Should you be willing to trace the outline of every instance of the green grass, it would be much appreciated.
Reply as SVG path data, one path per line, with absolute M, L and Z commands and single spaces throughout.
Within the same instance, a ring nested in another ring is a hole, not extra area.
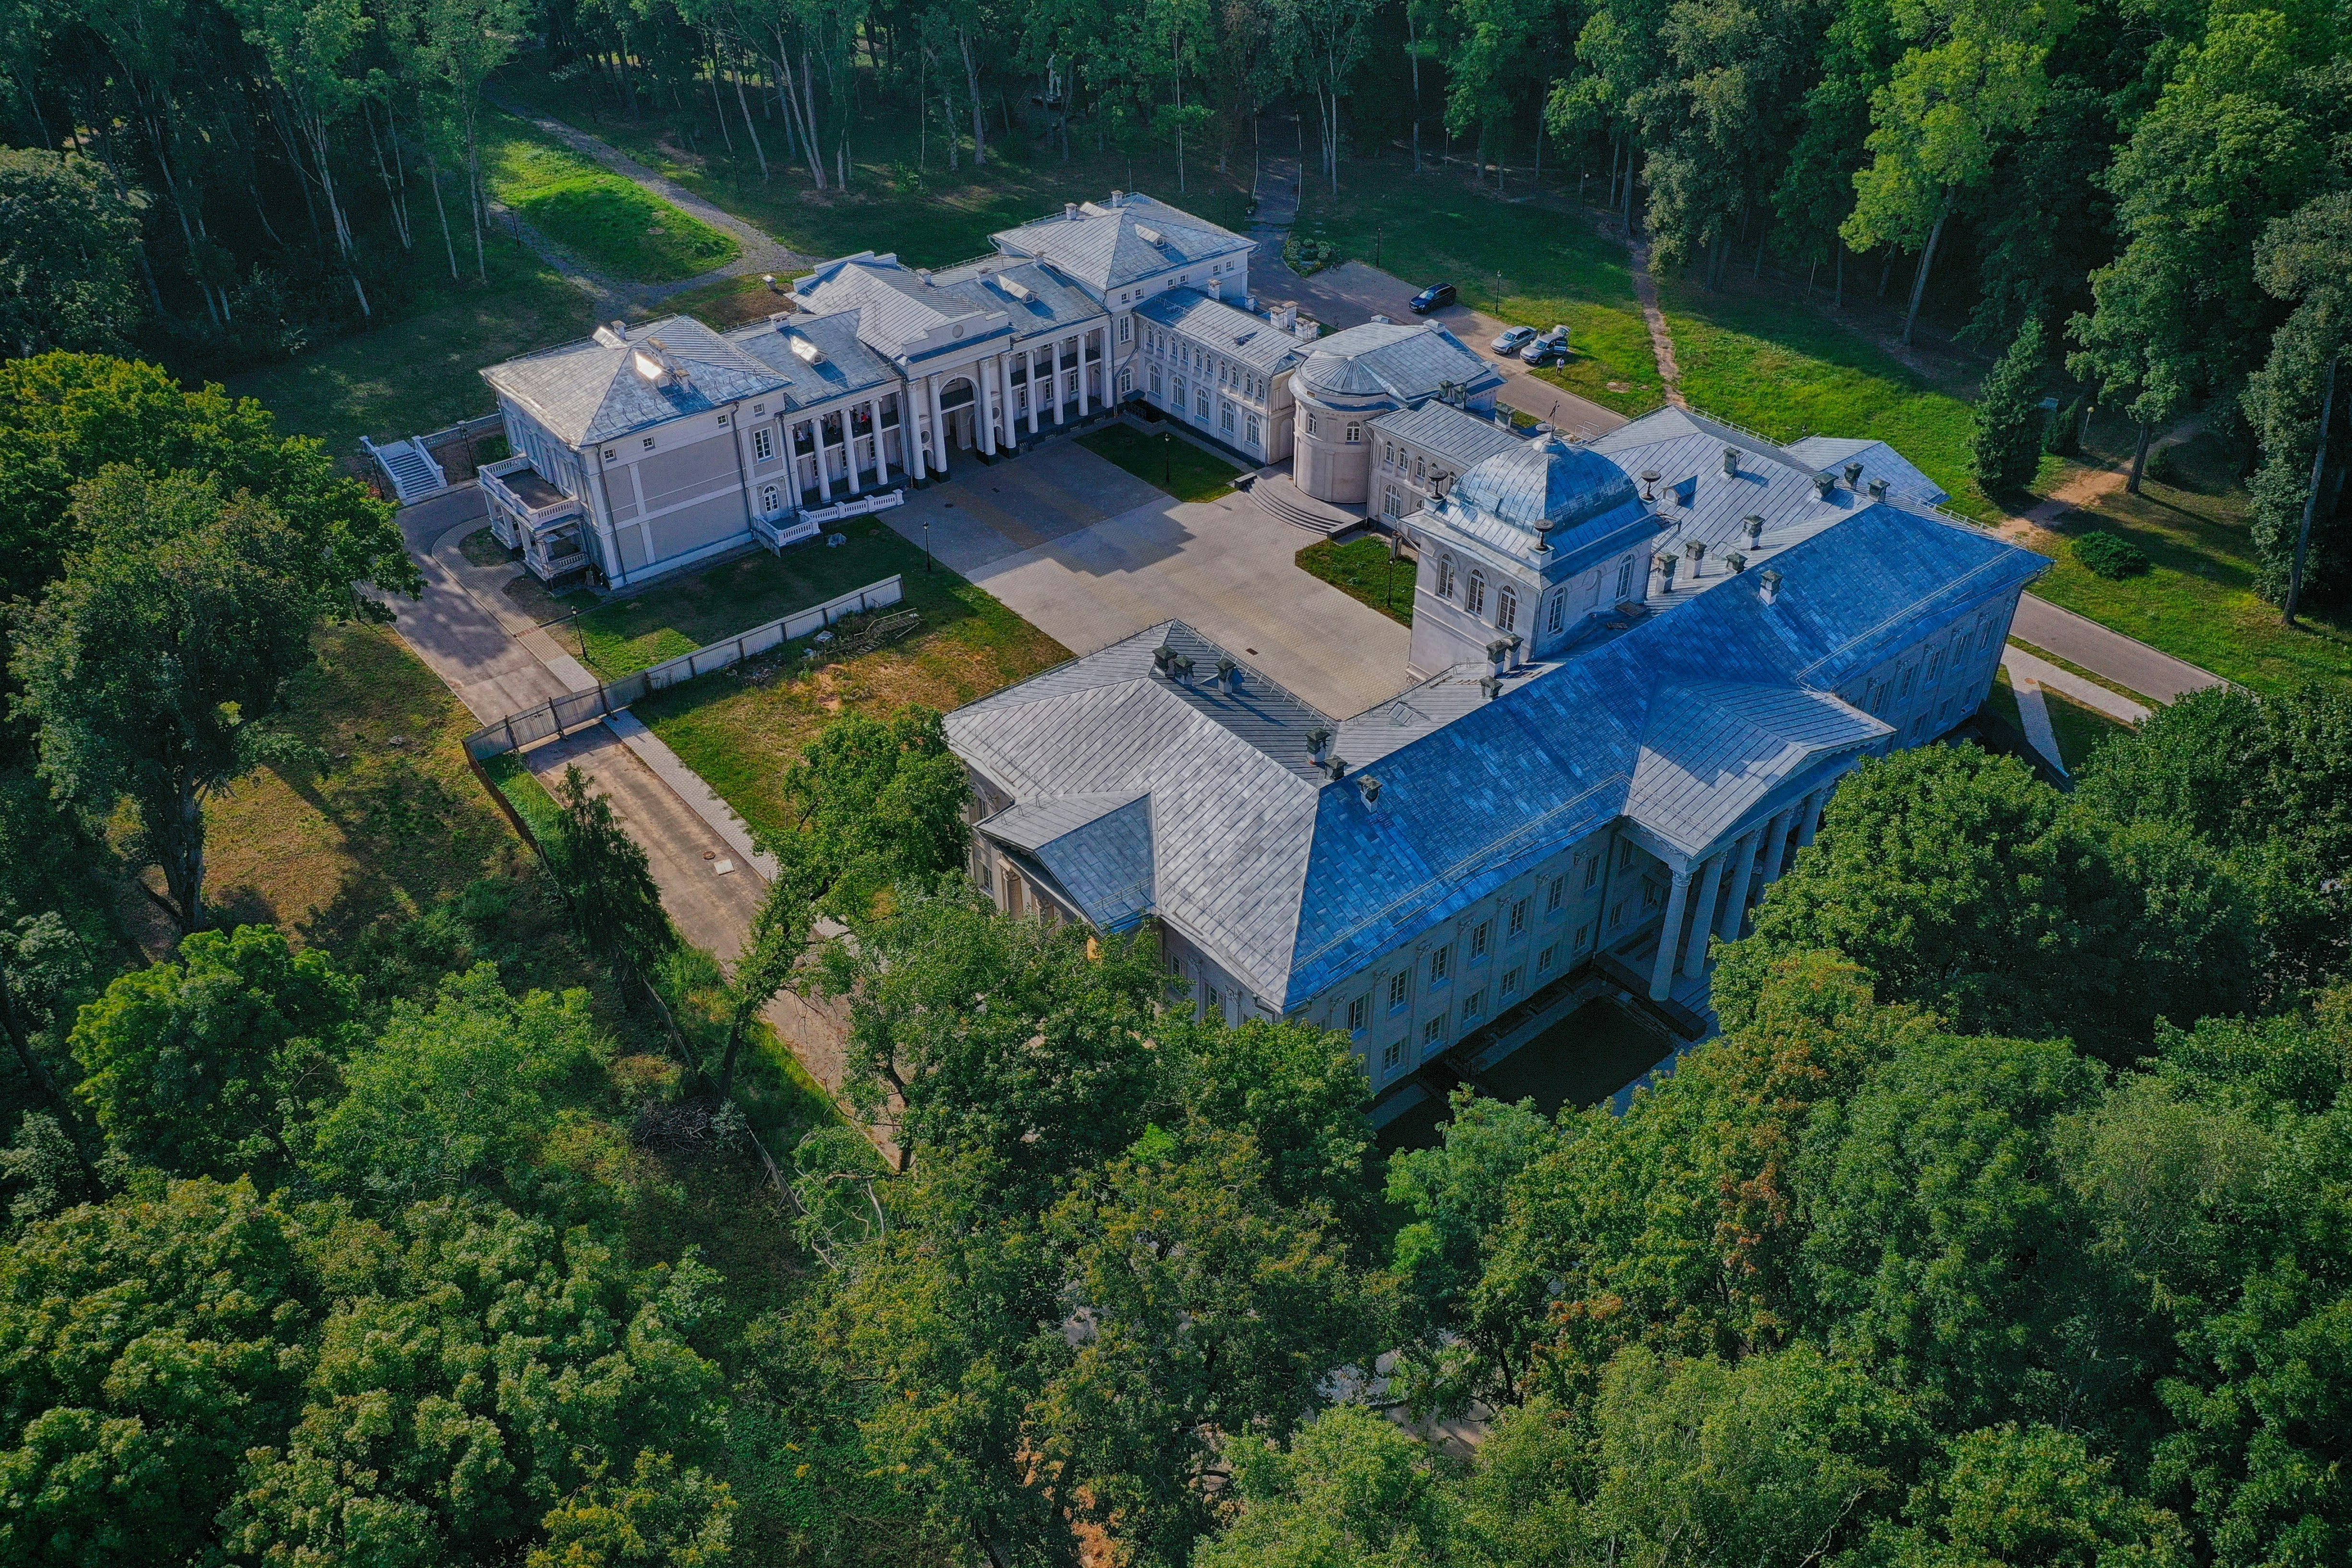
M 1412 624 L 1415 565 L 1411 560 L 1392 559 L 1388 542 L 1370 536 L 1341 544 L 1328 539 L 1299 550 L 1294 558 L 1300 568 L 1403 625 Z
M 517 119 L 499 115 L 491 120 L 483 151 L 486 180 L 494 195 L 532 226 L 606 275 L 656 284 L 689 278 L 731 262 L 740 253 L 738 242 L 622 176 L 541 136 Z
M 899 573 L 905 580 L 909 607 L 923 609 L 924 552 L 875 518 L 841 524 L 847 542 L 836 548 L 815 542 L 795 546 L 777 555 L 759 552 L 696 574 L 666 581 L 635 596 L 603 604 L 574 619 L 583 661 L 607 680 L 650 666 Z
M 593 327 L 593 302 L 523 248 L 500 236 L 485 237 L 489 282 L 478 283 L 469 246 L 460 251 L 461 282 L 442 281 L 428 308 L 378 330 L 341 340 L 288 362 L 233 376 L 226 383 L 232 393 L 257 397 L 274 411 L 280 430 L 319 437 L 339 457 L 353 452 L 362 435 L 382 437 L 419 435 L 494 409 L 495 403 L 478 371 L 503 359 L 585 336 Z M 437 231 L 428 240 L 444 258 Z
M 1664 393 L 1623 247 L 1571 214 L 1534 205 L 1505 203 L 1465 182 L 1457 173 L 1412 174 L 1407 163 L 1352 160 L 1343 172 L 1340 194 L 1305 190 L 1296 234 L 1331 241 L 1350 258 L 1371 262 L 1413 283 L 1454 282 L 1462 303 L 1514 324 L 1570 327 L 1574 357 L 1568 364 L 1536 372 L 1541 378 L 1604 406 L 1633 415 L 1658 406 Z
M 1231 493 L 1242 464 L 1202 448 L 1181 436 L 1167 430 L 1147 432 L 1125 424 L 1115 424 L 1078 437 L 1078 444 L 1181 501 L 1209 501 Z
M 2044 687 L 2042 696 L 2063 767 L 2071 774 L 2079 771 L 2099 745 L 2115 737 L 2130 733 L 2130 729 L 2105 714 Z M 1987 705 L 1990 711 L 2023 736 L 2026 732 L 2016 694 L 2005 668 L 1998 670 Z
M 783 307 L 783 300 L 770 290 L 761 276 L 756 274 L 724 279 L 669 296 L 660 302 L 663 313 L 679 312 L 692 316 L 715 330 L 721 331 L 762 321 Z
M 2117 489 L 2060 519 L 2056 530 L 2033 541 L 2054 563 L 2032 591 L 2042 597 L 2258 691 L 2282 694 L 2314 680 L 2341 688 L 2352 680 L 2352 619 L 2306 616 L 2300 630 L 2283 626 L 2277 608 L 2254 592 L 2254 565 L 2247 531 L 2251 500 L 2236 482 L 2230 454 L 2212 437 L 2200 437 L 2177 448 L 2177 483 L 2145 482 L 2140 497 Z M 2066 538 L 2100 528 L 2139 545 L 2151 558 L 2151 570 L 2119 581 L 2098 577 L 2074 559 Z M 2126 435 L 2119 430 L 2094 432 L 2099 441 L 2120 446 Z
M 595 89 L 558 83 L 524 64 L 501 76 L 498 86 L 514 99 L 594 135 L 813 259 L 871 249 L 895 252 L 910 265 L 937 267 L 986 254 L 992 232 L 1059 211 L 1065 202 L 1104 198 L 1112 188 L 1147 191 L 1210 221 L 1238 228 L 1246 222 L 1251 160 L 1245 142 L 1220 175 L 1212 156 L 1189 158 L 1181 190 L 1172 153 L 1096 152 L 1088 136 L 1073 135 L 1070 160 L 1021 134 L 1005 140 L 992 114 L 987 166 L 973 167 L 967 132 L 960 169 L 951 174 L 937 120 L 922 132 L 898 91 L 861 93 L 864 110 L 851 135 L 851 184 L 816 190 L 805 165 L 786 155 L 781 122 L 761 124 L 771 172 L 764 180 L 740 122 L 731 118 L 726 137 L 711 115 L 706 90 L 683 115 L 664 110 L 633 120 Z

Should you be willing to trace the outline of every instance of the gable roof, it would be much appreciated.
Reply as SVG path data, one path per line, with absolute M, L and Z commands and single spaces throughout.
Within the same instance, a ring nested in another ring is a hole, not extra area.
M 1433 398 L 1421 405 L 1378 414 L 1369 424 L 1385 437 L 1429 449 L 1452 462 L 1458 475 L 1484 458 L 1517 448 L 1524 439 L 1509 428 Z
M 859 335 L 860 310 L 853 309 L 823 314 L 788 314 L 730 331 L 729 341 L 774 373 L 793 407 L 802 407 L 876 387 L 898 385 L 896 373 L 887 362 L 863 343 Z M 807 342 L 821 356 L 813 363 L 793 351 L 794 341 Z
M 517 402 L 560 440 L 580 447 L 780 389 L 783 384 L 772 370 L 692 317 L 674 315 L 640 327 L 602 327 L 596 336 L 487 367 L 481 373 L 495 391 Z M 646 367 L 666 368 L 673 373 L 665 377 L 646 374 Z
M 1270 376 L 1302 358 L 1306 349 L 1295 337 L 1278 328 L 1267 318 L 1245 311 L 1190 288 L 1162 290 L 1137 308 L 1135 314 Z
M 1884 738 L 1887 727 L 1831 694 L 1938 624 L 2021 585 L 2045 563 L 1994 536 L 1890 504 L 1855 510 L 1779 553 L 1781 589 L 1767 603 L 1753 574 L 1680 602 L 1586 652 L 1514 674 L 1491 700 L 1479 686 L 1482 666 L 1445 672 L 1352 719 L 1335 722 L 1243 666 L 1242 694 L 1200 690 L 1219 650 L 1178 622 L 1151 629 L 948 715 L 950 745 L 1021 804 L 986 825 L 1045 846 L 1149 801 L 1153 907 L 1265 1000 L 1290 1009 L 1613 820 L 1628 819 L 1688 854 L 1703 853 L 1781 797 Z M 1318 728 L 1336 731 L 1331 749 L 1350 765 L 1339 782 L 1313 762 L 1308 737 Z M 1195 660 L 1190 682 L 1161 673 L 1151 654 L 1161 639 Z M 1130 841 L 1118 841 L 1125 869 L 1142 865 Z
M 1246 251 L 1252 247 L 1247 238 L 1140 193 L 1115 193 L 1111 202 L 1089 203 L 992 235 L 992 242 L 1005 254 L 1046 260 L 1089 289 L 1099 301 L 1109 291 L 1194 262 Z

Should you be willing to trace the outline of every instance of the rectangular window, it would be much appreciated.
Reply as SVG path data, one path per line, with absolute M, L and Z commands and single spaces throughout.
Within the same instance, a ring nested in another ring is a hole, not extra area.
M 1561 907 L 1564 898 L 1565 878 L 1557 877 L 1552 879 L 1547 890 L 1546 902 L 1546 913 L 1555 912 Z
M 1236 428 L 1236 411 L 1233 404 L 1227 403 L 1222 406 L 1220 413 L 1220 421 L 1223 431 L 1228 436 L 1234 435 Z
M 1585 860 L 1582 885 L 1584 890 L 1591 890 L 1596 884 L 1601 866 L 1600 858 L 1594 857 Z
M 1349 1004 L 1347 1016 L 1349 1031 L 1352 1034 L 1360 1034 L 1367 1026 L 1369 1008 L 1369 994 L 1357 997 Z
M 1471 994 L 1462 1004 L 1462 1019 L 1465 1028 L 1476 1022 L 1484 1014 L 1485 997 L 1482 991 Z
M 1382 1049 L 1382 1067 L 1384 1071 L 1391 1071 L 1401 1065 L 1406 1047 L 1406 1042 L 1401 1039 L 1391 1043 Z
M 1424 1051 L 1441 1041 L 1445 1032 L 1445 1017 L 1442 1015 L 1429 1020 L 1424 1026 L 1422 1037 Z
M 1410 971 L 1400 971 L 1391 977 L 1389 991 L 1389 1008 L 1392 1014 L 1404 1008 L 1410 1002 Z
M 1441 947 L 1431 954 L 1429 959 L 1430 983 L 1433 986 L 1444 984 L 1448 976 L 1450 966 L 1450 947 Z
M 1130 341 L 1132 334 L 1132 317 L 1122 316 L 1119 321 L 1118 333 L 1119 342 L 1124 342 Z
M 1608 915 L 1607 923 L 1611 930 L 1622 926 L 1624 919 L 1625 900 L 1620 900 L 1612 906 Z
M 755 459 L 764 461 L 771 459 L 773 455 L 772 434 L 769 429 L 756 429 L 753 435 L 753 446 Z
M 1508 912 L 1506 935 L 1515 937 L 1523 933 L 1526 928 L 1528 905 L 1528 900 L 1523 899 L 1515 902 Z
M 1482 922 L 1473 930 L 1470 941 L 1470 959 L 1474 963 L 1484 959 L 1487 953 L 1491 931 L 1491 922 Z
M 1633 863 L 1634 848 L 1630 840 L 1620 843 L 1618 863 L 1619 868 L 1624 869 L 1630 868 Z
M 1644 879 L 1642 885 L 1642 900 L 1643 907 L 1645 910 L 1658 907 L 1660 900 L 1658 886 L 1654 880 Z
M 1916 670 L 1913 668 L 1907 668 L 1903 671 L 1897 693 L 1898 697 L 1907 697 L 1912 689 Z
M 1556 946 L 1548 946 L 1539 952 L 1537 961 L 1537 973 L 1540 974 L 1549 973 L 1554 966 L 1557 951 Z
M 1347 444 L 1360 444 L 1362 439 L 1362 426 L 1359 424 L 1351 423 L 1347 426 L 1345 438 Z
M 1247 416 L 1245 423 L 1245 437 L 1248 444 L 1253 447 L 1261 446 L 1262 438 L 1260 417 L 1254 414 Z
M 1587 945 L 1591 927 L 1588 924 L 1578 926 L 1574 935 L 1572 951 L 1582 952 Z
M 1515 968 L 1504 974 L 1499 985 L 1498 994 L 1501 999 L 1507 1000 L 1517 994 L 1520 987 L 1523 973 L 1522 969 Z

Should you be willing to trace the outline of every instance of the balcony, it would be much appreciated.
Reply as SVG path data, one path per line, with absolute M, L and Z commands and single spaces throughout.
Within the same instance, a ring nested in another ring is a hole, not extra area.
M 551 582 L 584 568 L 588 563 L 582 541 L 583 510 L 580 502 L 556 488 L 532 468 L 528 458 L 517 457 L 483 467 L 477 474 L 488 504 L 492 531 L 503 545 L 522 551 L 526 565 L 538 578 Z

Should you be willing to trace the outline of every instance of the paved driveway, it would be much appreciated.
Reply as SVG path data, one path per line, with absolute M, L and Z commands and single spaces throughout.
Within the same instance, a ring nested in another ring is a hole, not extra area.
M 967 460 L 951 481 L 911 495 L 908 504 L 882 515 L 908 541 L 929 543 L 939 559 L 1076 653 L 1089 652 L 1168 618 L 1182 620 L 1328 714 L 1349 716 L 1393 695 L 1407 684 L 1408 629 L 1297 568 L 1293 558 L 1312 536 L 1271 518 L 1240 492 L 1206 503 L 1181 503 L 1070 440 L 984 468 Z

